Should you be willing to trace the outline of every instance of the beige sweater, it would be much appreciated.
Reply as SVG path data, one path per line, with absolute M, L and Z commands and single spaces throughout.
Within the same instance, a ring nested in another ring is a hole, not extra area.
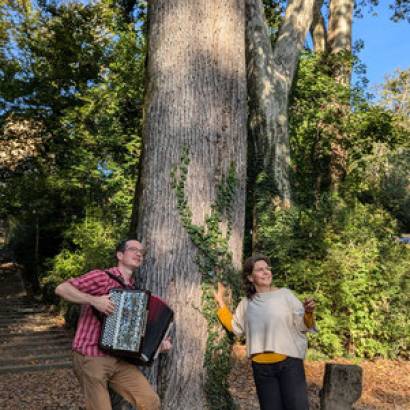
M 239 336 L 245 334 L 247 347 L 247 352 L 249 357 L 255 354 L 270 351 L 296 358 L 304 359 L 307 348 L 307 341 L 305 333 L 308 331 L 317 331 L 314 329 L 308 329 L 304 322 L 304 309 L 302 304 L 289 289 L 283 288 L 265 293 L 256 293 L 251 300 L 245 298 L 241 300 L 235 312 L 232 325 L 234 333 Z

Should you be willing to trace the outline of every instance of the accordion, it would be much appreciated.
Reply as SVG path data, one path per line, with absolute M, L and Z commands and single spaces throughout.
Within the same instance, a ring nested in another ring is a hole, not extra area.
M 114 312 L 103 319 L 100 340 L 100 348 L 115 356 L 121 356 L 136 364 L 150 365 L 158 355 L 161 343 L 168 334 L 173 318 L 173 311 L 158 297 L 153 295 L 148 291 L 116 288 L 109 291 L 110 299 L 115 305 Z

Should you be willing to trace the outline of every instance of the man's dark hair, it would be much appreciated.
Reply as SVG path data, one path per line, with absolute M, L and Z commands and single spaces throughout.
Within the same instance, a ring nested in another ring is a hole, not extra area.
M 115 250 L 115 254 L 118 252 L 125 252 L 126 248 L 127 242 L 133 240 L 139 241 L 137 238 L 133 237 L 128 237 L 124 239 L 123 239 L 118 242 L 116 247 Z

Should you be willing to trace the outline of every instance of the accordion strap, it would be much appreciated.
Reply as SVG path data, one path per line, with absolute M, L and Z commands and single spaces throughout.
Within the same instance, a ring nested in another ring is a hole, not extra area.
M 121 276 L 119 276 L 115 275 L 108 271 L 104 271 L 109 277 L 118 283 L 124 288 L 129 289 L 134 289 L 134 287 L 132 286 L 127 285 Z

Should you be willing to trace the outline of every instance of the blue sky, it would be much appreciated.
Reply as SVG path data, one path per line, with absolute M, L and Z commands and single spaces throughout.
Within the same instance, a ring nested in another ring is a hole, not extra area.
M 382 83 L 385 75 L 393 73 L 396 68 L 406 69 L 410 67 L 410 23 L 403 21 L 395 23 L 389 19 L 393 12 L 387 6 L 392 1 L 380 0 L 380 5 L 373 10 L 379 15 L 373 16 L 365 11 L 362 18 L 355 18 L 353 25 L 353 40 L 355 41 L 360 39 L 364 41 L 364 48 L 360 51 L 359 56 L 361 60 L 367 67 L 367 77 L 369 81 L 369 92 L 373 86 Z

